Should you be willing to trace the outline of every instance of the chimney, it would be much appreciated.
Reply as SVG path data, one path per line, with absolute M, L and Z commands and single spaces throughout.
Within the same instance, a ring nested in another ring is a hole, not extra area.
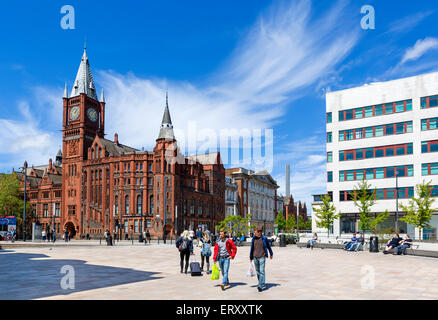
M 50 157 L 49 162 L 49 170 L 53 169 L 52 168 L 52 160 Z
M 287 163 L 286 168 L 286 197 L 290 197 L 290 165 L 288 164 Z
M 119 134 L 115 133 L 114 138 L 114 144 L 115 142 L 118 146 L 119 141 L 118 143 L 118 135 Z

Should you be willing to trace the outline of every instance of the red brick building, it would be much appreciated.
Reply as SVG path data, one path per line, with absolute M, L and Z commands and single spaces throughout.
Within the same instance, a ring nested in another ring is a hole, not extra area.
M 31 204 L 35 209 L 33 219 L 43 224 L 47 229 L 51 227 L 54 220 L 57 233 L 67 229 L 71 237 L 83 237 L 87 234 L 98 238 L 107 229 L 124 238 L 125 235 L 134 236 L 147 229 L 153 235 L 162 236 L 164 228 L 170 237 L 187 229 L 195 230 L 199 226 L 213 230 L 218 223 L 224 219 L 225 195 L 225 171 L 219 153 L 191 156 L 182 156 L 175 138 L 167 100 L 159 133 L 154 151 L 143 151 L 121 144 L 116 133 L 113 141 L 105 139 L 105 100 L 103 90 L 98 101 L 87 54 L 85 49 L 70 98 L 66 86 L 63 99 L 63 117 L 62 126 L 63 138 L 62 153 L 58 152 L 57 163 L 28 169 L 28 197 Z M 24 186 L 24 174 L 18 175 Z M 48 206 L 46 215 L 46 204 L 54 203 L 53 207 Z M 47 191 L 50 196 L 45 198 Z

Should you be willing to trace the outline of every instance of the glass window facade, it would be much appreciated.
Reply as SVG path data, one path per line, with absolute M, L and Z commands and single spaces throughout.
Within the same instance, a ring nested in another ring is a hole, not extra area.
M 411 133 L 413 129 L 413 124 L 411 120 L 407 122 L 396 123 L 380 126 L 370 127 L 353 129 L 347 130 L 343 130 L 339 131 L 339 141 L 343 141 L 356 140 L 366 138 L 378 137 L 383 136 L 387 136 L 396 134 L 400 134 Z
M 428 141 L 422 142 L 422 153 L 425 153 L 438 152 L 438 140 L 431 140 L 433 141 Z
M 339 111 L 339 121 L 343 121 L 357 119 L 366 118 L 388 114 L 391 114 L 401 112 L 412 111 L 412 100 L 406 100 L 402 101 L 385 103 L 384 105 L 379 105 L 363 107 L 358 108 Z
M 413 153 L 413 143 L 406 143 L 408 144 L 386 146 L 382 147 L 377 147 L 364 149 L 360 149 L 346 150 L 339 151 L 339 161 L 346 161 L 366 159 L 395 156 L 394 155 L 400 156 L 403 155 L 409 155 Z M 438 141 L 436 141 L 436 145 L 430 149 L 438 151 Z M 429 152 L 434 152 L 433 150 Z
M 438 107 L 438 95 L 433 96 L 425 97 L 421 98 L 421 108 L 424 109 L 436 107 Z
M 438 118 L 432 118 L 428 119 L 423 119 L 421 122 L 421 129 L 422 131 L 433 130 L 438 129 Z
M 384 189 L 376 189 L 375 198 L 377 200 L 391 200 L 396 199 L 396 192 L 395 188 L 388 188 Z M 402 187 L 398 189 L 398 193 L 399 199 L 408 199 L 414 195 L 414 187 Z M 341 202 L 349 201 L 353 201 L 356 195 L 354 190 L 347 191 L 340 191 L 339 194 Z M 438 197 L 438 186 L 433 186 L 435 187 L 431 187 L 432 197 Z M 374 192 L 371 189 L 370 192 Z
M 432 175 L 438 175 L 438 162 L 436 163 L 432 163 L 422 164 L 422 174 L 423 176 Z
M 390 167 L 375 168 L 365 169 L 359 169 L 347 171 L 339 171 L 339 181 L 360 181 L 365 177 L 366 180 L 380 179 L 391 178 L 395 177 L 395 172 L 397 169 L 398 177 L 408 177 L 413 176 L 413 165 L 404 165 L 406 166 Z

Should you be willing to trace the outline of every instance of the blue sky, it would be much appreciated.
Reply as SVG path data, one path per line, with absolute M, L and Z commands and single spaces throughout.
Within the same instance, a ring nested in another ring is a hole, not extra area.
M 273 129 L 273 168 L 271 173 L 280 185 L 280 192 L 284 192 L 284 165 L 289 162 L 292 168 L 291 187 L 295 199 L 310 202 L 310 194 L 325 192 L 325 92 L 358 86 L 371 82 L 389 80 L 438 70 L 438 7 L 429 0 L 405 1 L 386 0 L 348 1 L 193 1 L 168 1 L 68 1 L 22 1 L 3 4 L 0 13 L 0 27 L 3 45 L 0 51 L 0 137 L 0 171 L 7 171 L 20 166 L 24 160 L 36 165 L 45 163 L 49 157 L 54 157 L 61 143 L 61 99 L 65 81 L 70 90 L 79 65 L 85 39 L 98 93 L 104 87 L 107 104 L 106 131 L 110 140 L 116 131 L 122 143 L 140 148 L 153 149 L 163 111 L 165 90 L 169 89 L 169 103 L 174 126 L 182 135 L 190 136 L 189 121 L 199 129 L 200 135 L 225 129 Z M 360 12 L 362 5 L 373 5 L 376 16 L 375 30 L 362 30 L 360 23 L 363 16 Z M 63 30 L 60 26 L 62 6 L 67 4 L 75 8 L 75 30 Z

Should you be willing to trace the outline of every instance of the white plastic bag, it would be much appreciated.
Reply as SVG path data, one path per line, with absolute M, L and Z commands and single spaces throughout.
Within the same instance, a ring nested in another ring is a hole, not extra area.
M 247 277 L 253 277 L 255 276 L 255 272 L 254 267 L 252 263 L 250 263 L 249 268 L 247 273 Z

